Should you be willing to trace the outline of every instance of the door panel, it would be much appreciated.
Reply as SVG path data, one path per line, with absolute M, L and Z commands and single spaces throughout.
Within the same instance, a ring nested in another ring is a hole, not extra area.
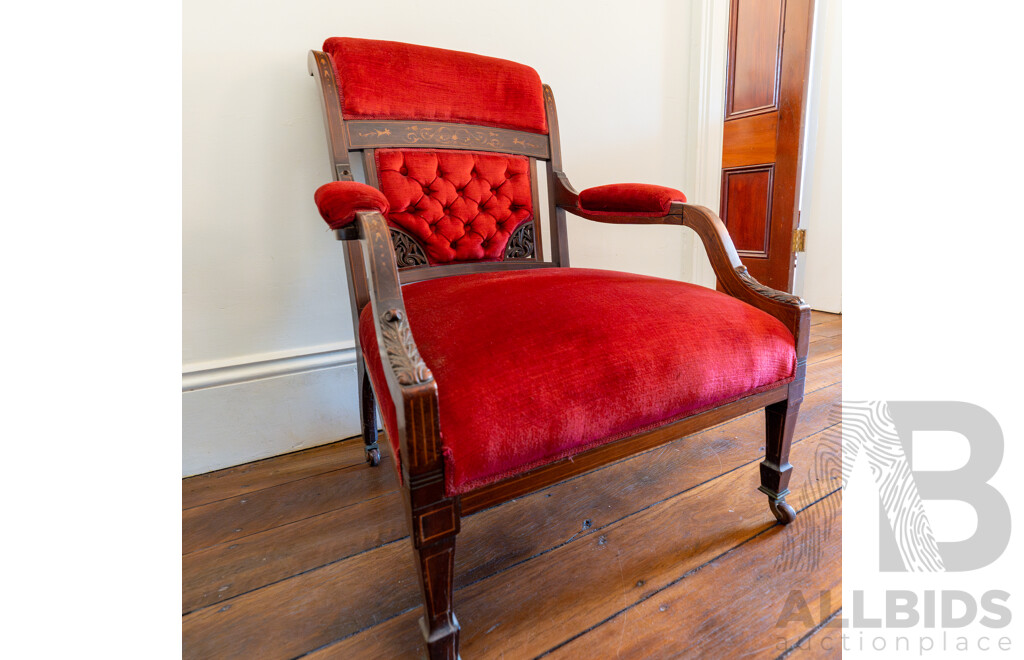
M 748 257 L 767 258 L 770 234 L 769 230 L 771 215 L 771 197 L 774 166 L 769 164 L 742 168 L 736 168 L 726 171 L 723 181 L 722 202 L 722 218 L 730 229 L 730 234 L 741 258 Z M 740 218 L 743 222 L 735 222 L 730 225 L 730 218 Z
M 808 67 L 813 0 L 732 0 L 723 146 L 721 209 L 723 218 L 744 264 L 756 279 L 776 289 L 791 291 L 794 260 L 791 237 L 798 220 L 797 210 L 802 117 Z
M 768 163 L 776 161 L 776 141 L 778 126 L 778 112 L 771 112 L 750 117 L 742 121 L 728 121 L 724 124 L 723 157 L 723 168 L 740 167 L 754 163 Z
M 775 109 L 777 97 L 778 66 L 781 49 L 783 0 L 743 0 L 733 3 L 730 21 L 730 64 L 732 83 L 728 86 L 726 119 L 738 117 L 747 114 Z

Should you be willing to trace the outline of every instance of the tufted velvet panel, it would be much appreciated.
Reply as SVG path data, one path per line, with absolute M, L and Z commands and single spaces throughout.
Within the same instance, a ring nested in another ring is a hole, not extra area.
M 420 354 L 437 381 L 447 494 L 458 494 L 604 443 L 661 425 L 792 380 L 796 361 L 793 336 L 779 320 L 726 294 L 686 283 L 611 271 L 569 268 L 547 268 L 525 271 L 478 273 L 411 283 L 402 288 L 409 320 Z M 368 305 L 360 316 L 359 337 L 370 375 L 380 399 L 383 420 L 397 458 L 397 413 L 387 391 L 371 309 Z
M 510 61 L 461 52 L 396 42 L 350 38 L 328 38 L 322 48 L 333 60 L 339 84 L 339 95 L 345 119 L 411 120 L 468 123 L 544 134 L 548 132 L 541 79 L 531 67 Z
M 524 156 L 466 151 L 443 151 L 380 149 L 376 153 L 379 184 L 390 205 L 389 222 L 412 235 L 422 244 L 430 264 L 443 264 L 467 261 L 502 261 L 510 235 L 521 225 L 533 219 L 529 162 Z

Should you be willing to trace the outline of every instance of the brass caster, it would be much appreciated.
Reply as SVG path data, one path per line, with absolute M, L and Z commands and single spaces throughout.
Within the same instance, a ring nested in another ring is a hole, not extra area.
M 769 499 L 769 508 L 777 520 L 781 523 L 785 525 L 793 522 L 796 517 L 796 513 L 792 506 L 785 502 L 785 497 L 790 494 L 789 488 L 784 489 L 780 492 L 776 492 L 763 485 L 757 489 L 766 494 Z
M 786 503 L 784 499 L 777 499 L 769 497 L 769 506 L 772 513 L 779 522 L 785 525 L 793 522 L 796 517 L 796 513 L 792 506 Z
M 380 450 L 375 444 L 374 446 L 366 448 L 366 460 L 370 465 L 372 467 L 378 467 L 381 461 Z

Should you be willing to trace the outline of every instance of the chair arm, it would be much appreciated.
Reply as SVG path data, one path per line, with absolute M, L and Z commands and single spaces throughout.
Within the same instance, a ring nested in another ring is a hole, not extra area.
M 556 206 L 579 216 L 598 221 L 620 224 L 660 224 L 659 220 L 668 214 L 673 202 L 686 202 L 686 197 L 682 192 L 675 189 L 657 185 L 630 183 L 624 184 L 613 184 L 589 188 L 577 193 L 572 187 L 564 173 L 555 172 L 556 183 L 555 190 Z
M 686 197 L 682 192 L 675 189 L 656 185 L 628 183 L 598 186 L 586 189 L 579 193 L 577 203 L 580 210 L 591 214 L 618 217 L 627 216 L 662 217 L 668 213 L 673 202 L 686 202 Z
M 380 210 L 355 210 L 355 226 L 361 246 L 366 269 L 368 290 L 381 361 L 387 382 L 388 393 L 394 404 L 397 416 L 401 462 L 405 476 L 404 483 L 417 487 L 418 476 L 437 473 L 443 469 L 438 413 L 437 387 L 431 372 L 420 356 L 408 322 L 388 227 Z M 436 484 L 443 489 L 443 479 Z
M 663 224 L 688 226 L 696 232 L 701 239 L 719 284 L 727 294 L 743 301 L 779 319 L 794 334 L 798 361 L 806 358 L 810 320 L 810 308 L 802 299 L 789 293 L 778 291 L 757 282 L 742 264 L 727 229 L 721 219 L 708 208 L 686 203 L 682 193 L 669 188 L 628 184 L 635 192 L 617 192 L 622 188 L 615 186 L 605 186 L 589 189 L 598 193 L 577 193 L 563 172 L 554 172 L 554 193 L 556 206 L 581 217 L 600 222 L 620 224 Z M 628 208 L 627 203 L 632 199 L 644 196 L 648 198 L 647 203 L 635 202 L 636 212 L 597 210 L 603 208 Z M 667 194 L 669 198 L 664 212 L 652 211 L 655 202 L 663 202 Z M 593 204 L 594 197 L 603 200 L 603 204 Z M 682 199 L 671 199 L 674 193 Z
M 352 181 L 335 181 L 319 187 L 314 195 L 314 200 L 322 217 L 331 229 L 338 230 L 350 225 L 354 222 L 357 211 L 375 210 L 385 215 L 389 208 L 387 199 L 382 192 L 369 185 Z

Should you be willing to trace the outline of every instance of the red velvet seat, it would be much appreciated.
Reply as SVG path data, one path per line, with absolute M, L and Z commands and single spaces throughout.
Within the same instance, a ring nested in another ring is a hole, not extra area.
M 404 285 L 403 292 L 409 323 L 421 355 L 436 378 L 447 495 L 459 494 L 546 463 L 792 380 L 796 361 L 793 336 L 779 320 L 731 296 L 691 284 L 612 271 L 566 268 L 552 268 L 446 277 Z M 359 325 L 362 348 L 376 391 L 387 392 L 370 305 L 363 310 Z M 392 400 L 380 398 L 385 427 L 398 457 L 398 429 Z

